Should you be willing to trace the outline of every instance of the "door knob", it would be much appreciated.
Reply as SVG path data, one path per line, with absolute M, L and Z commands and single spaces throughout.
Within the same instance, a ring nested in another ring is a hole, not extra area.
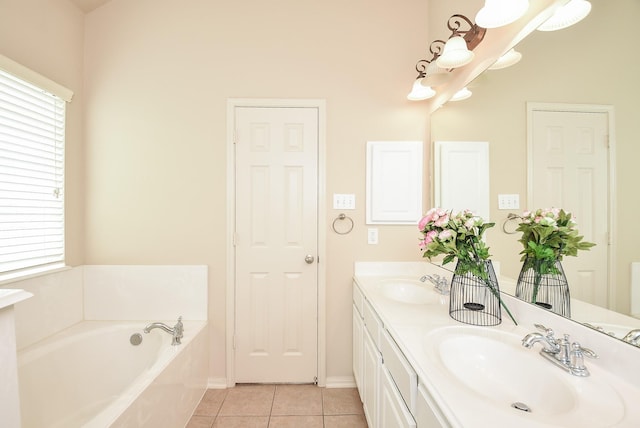
M 310 264 L 314 262 L 314 256 L 310 255 L 306 255 L 305 259 L 304 259 L 307 264 Z

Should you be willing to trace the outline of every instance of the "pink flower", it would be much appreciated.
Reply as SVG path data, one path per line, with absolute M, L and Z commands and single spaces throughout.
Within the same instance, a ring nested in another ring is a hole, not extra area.
M 425 236 L 424 241 L 425 245 L 428 244 L 429 244 L 437 237 L 438 233 L 435 231 L 429 231 Z
M 434 225 L 438 227 L 442 227 L 446 225 L 449 221 L 449 215 L 445 213 L 445 214 L 437 219 L 434 223 Z
M 452 232 L 449 230 L 444 230 L 438 235 L 438 239 L 442 241 L 445 241 L 449 239 L 453 236 Z

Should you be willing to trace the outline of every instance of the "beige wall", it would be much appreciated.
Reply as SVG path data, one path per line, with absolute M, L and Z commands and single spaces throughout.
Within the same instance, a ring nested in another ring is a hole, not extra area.
M 67 221 L 66 236 L 66 257 L 68 265 L 84 264 L 83 242 L 84 236 L 84 148 L 82 142 L 83 90 L 83 49 L 84 15 L 67 0 L 0 0 L 0 54 L 5 56 L 25 66 L 66 87 L 74 92 L 73 100 L 67 107 L 65 188 L 66 216 Z
M 491 180 L 491 218 L 497 222 L 497 227 L 487 232 L 494 258 L 503 262 L 503 272 L 512 276 L 517 275 L 520 267 L 518 235 L 505 235 L 500 227 L 508 211 L 497 211 L 497 195 L 501 193 L 520 193 L 522 210 L 526 209 L 526 102 L 545 102 L 599 104 L 613 105 L 615 110 L 617 202 L 615 208 L 618 233 L 613 244 L 617 261 L 615 266 L 619 292 L 614 307 L 623 312 L 629 311 L 630 262 L 640 260 L 640 248 L 637 244 L 638 233 L 633 225 L 635 215 L 640 207 L 634 187 L 640 180 L 640 170 L 637 165 L 639 150 L 636 137 L 640 134 L 640 123 L 637 118 L 637 101 L 640 97 L 640 87 L 635 80 L 640 70 L 634 31 L 637 18 L 640 14 L 640 4 L 635 0 L 592 0 L 592 12 L 584 21 L 570 28 L 550 33 L 536 32 L 517 47 L 523 54 L 523 61 L 510 68 L 487 72 L 472 84 L 473 97 L 460 103 L 449 103 L 432 115 L 431 140 L 474 140 L 490 142 Z
M 351 376 L 351 280 L 354 260 L 419 260 L 416 229 L 408 226 L 380 227 L 380 245 L 368 246 L 364 222 L 365 182 L 365 144 L 367 140 L 426 139 L 428 122 L 425 105 L 405 101 L 415 74 L 413 66 L 426 47 L 426 1 L 418 0 L 399 2 L 354 0 L 350 1 L 249 0 L 229 1 L 114 0 L 86 16 L 85 51 L 86 107 L 86 263 L 165 264 L 198 263 L 209 265 L 209 314 L 211 322 L 211 377 L 222 378 L 225 374 L 225 317 L 226 221 L 227 151 L 226 107 L 228 98 L 322 98 L 327 103 L 327 169 L 325 221 L 329 226 L 339 212 L 331 209 L 332 193 L 355 193 L 357 204 L 354 231 L 344 237 L 323 229 L 327 242 L 327 376 L 332 377 Z

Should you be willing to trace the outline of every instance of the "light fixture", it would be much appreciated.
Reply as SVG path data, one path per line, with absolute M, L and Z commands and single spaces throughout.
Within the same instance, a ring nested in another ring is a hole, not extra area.
M 467 48 L 466 42 L 462 36 L 452 36 L 446 43 L 444 47 L 443 54 L 436 61 L 438 66 L 442 68 L 457 68 L 465 65 L 473 61 L 474 53 Z
M 474 55 L 472 51 L 483 39 L 487 29 L 473 23 L 465 16 L 457 14 L 450 17 L 447 24 L 448 29 L 452 32 L 447 42 L 440 40 L 433 41 L 430 46 L 431 59 L 421 59 L 416 64 L 417 77 L 407 98 L 411 100 L 423 100 L 435 96 L 436 92 L 434 88 L 445 82 L 450 75 L 448 71 L 468 63 L 472 60 Z M 465 30 L 462 29 L 463 23 L 467 24 L 469 28 Z M 471 95 L 470 91 L 467 96 Z
M 437 61 L 433 60 L 429 63 L 426 69 L 426 74 L 422 81 L 424 86 L 436 87 L 446 82 L 450 76 L 447 70 L 438 66 Z
M 492 66 L 488 67 L 489 70 L 493 70 L 502 69 L 513 65 L 520 61 L 522 54 L 516 51 L 512 48 L 500 57 Z
M 456 14 L 449 18 L 447 25 L 452 34 L 444 46 L 441 54 L 436 61 L 439 67 L 448 69 L 460 67 L 469 63 L 473 60 L 474 55 L 472 51 L 482 40 L 487 30 L 471 22 L 468 18 L 463 15 Z M 469 26 L 469 30 L 461 30 L 464 21 Z
M 423 78 L 417 78 L 414 83 L 411 92 L 407 95 L 407 99 L 412 101 L 416 101 L 425 100 L 434 96 L 437 93 L 430 87 L 422 85 Z
M 447 71 L 438 67 L 436 63 L 436 60 L 442 51 L 445 42 L 441 40 L 436 40 L 430 44 L 430 52 L 432 56 L 430 60 L 422 59 L 417 62 L 415 67 L 418 74 L 411 91 L 406 98 L 413 101 L 424 100 L 433 97 L 436 93 L 433 88 L 444 82 L 447 75 Z
M 585 18 L 591 12 L 591 3 L 586 0 L 570 0 L 569 2 L 557 9 L 553 15 L 541 25 L 537 29 L 540 31 L 553 31 L 563 29 L 575 24 Z
M 485 0 L 485 5 L 477 12 L 475 19 L 476 24 L 485 28 L 495 28 L 507 25 L 517 20 L 525 14 L 529 6 L 529 0 Z
M 458 91 L 451 97 L 450 101 L 459 101 L 467 99 L 472 96 L 472 93 L 466 86 Z

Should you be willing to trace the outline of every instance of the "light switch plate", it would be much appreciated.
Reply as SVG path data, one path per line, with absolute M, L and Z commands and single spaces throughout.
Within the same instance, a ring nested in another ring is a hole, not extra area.
M 333 209 L 350 210 L 355 210 L 355 194 L 333 194 Z
M 519 203 L 519 194 L 498 194 L 498 209 L 503 210 L 512 210 L 520 208 Z

